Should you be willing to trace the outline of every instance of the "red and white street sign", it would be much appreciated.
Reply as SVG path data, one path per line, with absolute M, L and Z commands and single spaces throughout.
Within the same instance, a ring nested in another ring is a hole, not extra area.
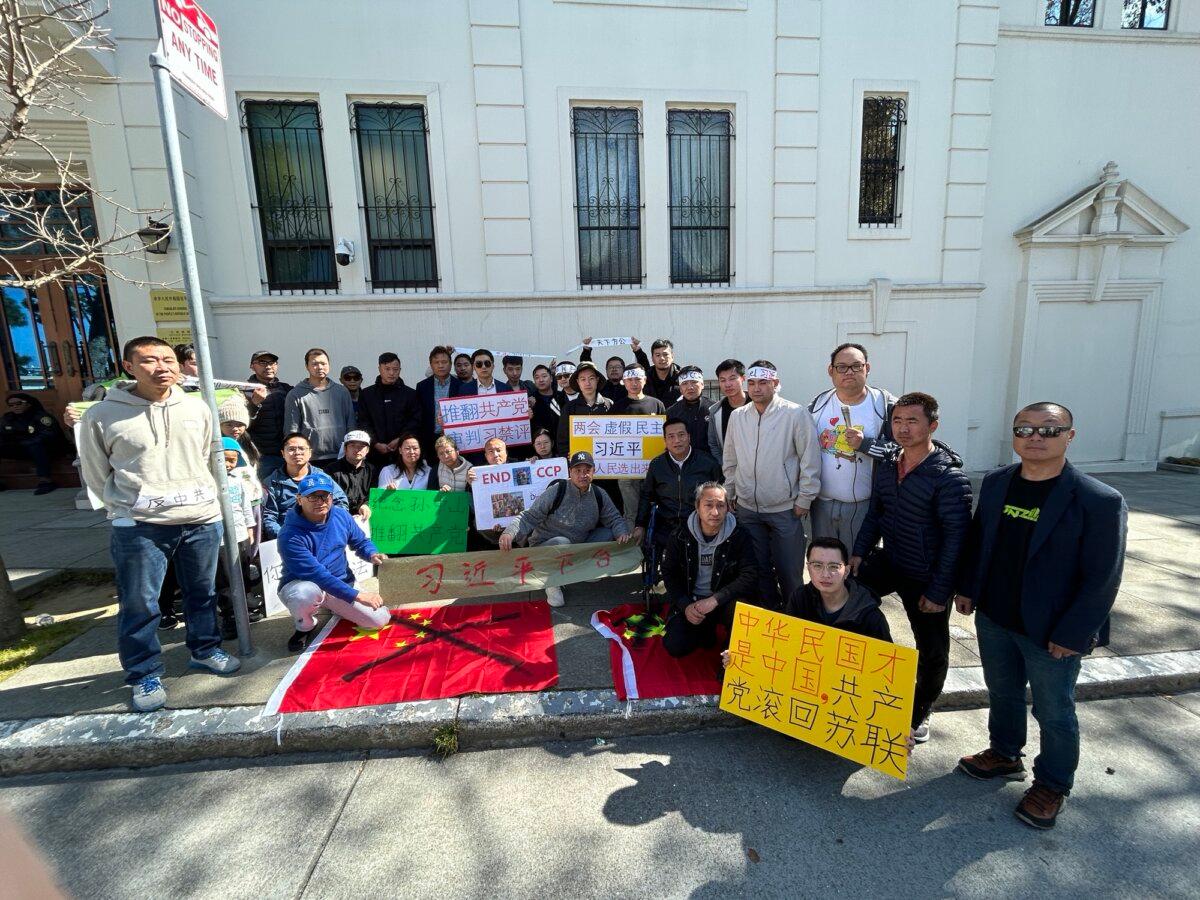
M 223 118 L 228 119 L 228 113 L 216 23 L 203 10 L 194 0 L 157 0 L 158 14 L 163 50 L 172 79 L 202 103 Z

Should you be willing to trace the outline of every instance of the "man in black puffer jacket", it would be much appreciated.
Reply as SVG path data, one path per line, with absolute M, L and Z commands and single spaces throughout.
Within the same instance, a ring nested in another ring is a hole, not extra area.
M 362 390 L 358 406 L 358 426 L 371 436 L 371 461 L 380 467 L 393 462 L 402 436 L 407 433 L 417 435 L 421 433 L 423 417 L 420 401 L 415 390 L 407 386 L 400 377 L 401 363 L 396 353 L 386 352 L 378 357 L 379 374 L 374 383 Z
M 284 433 L 285 400 L 293 386 L 277 379 L 278 355 L 266 350 L 258 350 L 251 355 L 250 366 L 254 374 L 248 378 L 248 382 L 260 386 L 248 395 L 250 413 L 252 418 L 247 431 L 260 455 L 257 471 L 258 478 L 263 481 L 275 471 L 284 468 L 282 448 Z
M 914 740 L 928 741 L 928 713 L 942 690 L 949 664 L 949 615 L 955 584 L 956 572 L 971 517 L 971 489 L 960 458 L 949 447 L 931 439 L 938 426 L 938 402 L 928 394 L 913 391 L 897 399 L 892 414 L 892 431 L 899 448 L 890 450 L 875 465 L 870 505 L 856 540 L 850 566 L 860 582 L 881 596 L 895 591 L 900 597 L 913 631 L 919 656 L 913 714 Z M 875 547 L 881 537 L 884 546 Z
M 663 640 L 664 647 L 671 656 L 685 656 L 701 646 L 715 646 L 717 625 L 723 623 L 730 628 L 736 601 L 753 598 L 758 575 L 756 559 L 746 530 L 738 526 L 736 518 L 729 512 L 725 487 L 715 482 L 707 482 L 697 489 L 695 511 L 688 516 L 686 524 L 672 535 L 667 545 L 662 574 L 667 596 L 672 605 Z

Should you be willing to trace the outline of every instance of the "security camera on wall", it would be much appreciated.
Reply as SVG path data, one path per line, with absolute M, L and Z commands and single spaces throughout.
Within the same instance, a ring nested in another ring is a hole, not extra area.
M 354 244 L 352 241 L 340 238 L 335 248 L 335 257 L 336 261 L 339 266 L 348 266 L 355 259 Z

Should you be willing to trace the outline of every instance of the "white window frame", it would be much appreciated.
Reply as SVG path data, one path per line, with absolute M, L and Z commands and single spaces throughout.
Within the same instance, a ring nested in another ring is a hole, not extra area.
M 918 126 L 918 82 L 903 80 L 854 80 L 852 88 L 852 123 L 850 155 L 851 159 L 847 235 L 850 240 L 906 240 L 912 237 L 916 154 L 915 150 Z M 899 197 L 900 224 L 896 225 L 872 226 L 860 224 L 858 219 L 861 177 L 862 123 L 864 98 L 875 96 L 903 96 L 906 102 L 906 121 L 902 129 L 899 164 L 903 167 L 898 177 L 897 190 Z

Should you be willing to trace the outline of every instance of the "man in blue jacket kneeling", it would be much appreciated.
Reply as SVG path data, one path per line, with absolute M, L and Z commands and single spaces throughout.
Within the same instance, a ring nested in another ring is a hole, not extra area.
M 381 628 L 390 621 L 390 613 L 379 593 L 356 590 L 346 556 L 347 547 L 363 559 L 379 566 L 386 558 L 365 535 L 348 511 L 332 503 L 336 483 L 322 471 L 314 469 L 299 484 L 297 505 L 287 512 L 278 540 L 282 569 L 279 598 L 294 616 L 296 631 L 288 643 L 288 651 L 297 652 L 304 649 L 316 624 L 316 613 L 323 608 L 364 628 Z

